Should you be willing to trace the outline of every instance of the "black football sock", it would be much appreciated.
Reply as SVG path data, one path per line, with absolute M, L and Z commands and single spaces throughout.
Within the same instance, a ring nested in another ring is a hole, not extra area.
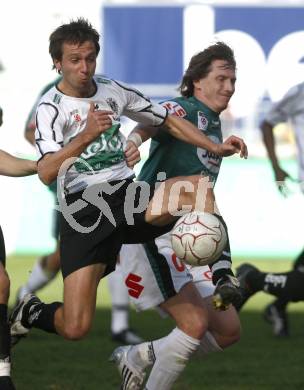
M 253 270 L 249 272 L 246 278 L 246 283 L 250 292 L 254 293 L 260 291 L 262 291 L 264 287 L 264 282 L 266 274 L 256 269 L 253 269 Z
M 7 360 L 9 363 L 10 355 L 10 335 L 8 322 L 7 317 L 7 305 L 5 304 L 0 304 L 0 361 L 3 360 Z
M 222 223 L 224 227 L 227 234 L 227 242 L 223 251 L 219 259 L 209 265 L 212 272 L 212 281 L 215 286 L 219 279 L 226 275 L 230 275 L 233 276 L 233 273 L 231 269 L 232 262 L 231 261 L 231 254 L 229 238 L 228 233 L 227 226 L 222 216 L 218 215 L 219 214 L 214 214 Z
M 281 297 L 279 298 L 277 298 L 272 304 L 280 311 L 285 311 L 286 309 L 287 304 L 288 306 L 289 301 L 288 299 Z
M 40 303 L 28 306 L 30 307 L 25 307 L 24 309 L 26 313 L 24 319 L 22 319 L 22 323 L 24 326 L 29 328 L 32 327 L 38 328 L 45 331 L 49 333 L 53 333 L 57 334 L 54 322 L 55 313 L 60 306 L 62 306 L 62 302 L 55 302 L 50 304 Z

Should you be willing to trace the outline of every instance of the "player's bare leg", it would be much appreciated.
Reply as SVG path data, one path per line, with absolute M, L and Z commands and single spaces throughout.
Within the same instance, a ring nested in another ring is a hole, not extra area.
M 56 311 L 55 318 L 55 325 L 57 332 L 67 339 L 74 340 L 81 339 L 87 334 L 91 327 L 93 317 L 95 313 L 97 288 L 101 278 L 105 272 L 106 265 L 100 263 L 84 267 L 74 272 L 65 278 L 64 283 L 64 305 Z
M 82 338 L 87 334 L 91 327 L 93 317 L 95 312 L 97 288 L 101 278 L 105 272 L 106 265 L 99 263 L 84 267 L 72 273 L 65 278 L 64 283 L 64 303 L 56 302 L 49 304 L 44 304 L 38 298 L 33 295 L 27 295 L 11 315 L 11 330 L 12 336 L 26 334 L 32 326 L 51 333 L 57 333 L 69 340 L 77 340 Z
M 230 305 L 226 311 L 219 311 L 214 308 L 213 300 L 211 296 L 210 296 L 203 299 L 206 308 L 208 312 L 208 317 L 209 321 L 208 330 L 206 339 L 203 338 L 201 341 L 201 345 L 200 350 L 203 354 L 207 354 L 213 352 L 220 351 L 239 341 L 241 333 L 241 327 L 239 318 L 234 306 Z
M 194 175 L 192 176 L 182 176 L 169 179 L 164 182 L 159 186 L 149 204 L 146 213 L 146 221 L 151 224 L 160 226 L 165 225 L 176 220 L 179 215 L 196 210 L 212 213 L 218 212 L 216 205 L 212 186 L 207 177 L 203 177 L 199 175 Z

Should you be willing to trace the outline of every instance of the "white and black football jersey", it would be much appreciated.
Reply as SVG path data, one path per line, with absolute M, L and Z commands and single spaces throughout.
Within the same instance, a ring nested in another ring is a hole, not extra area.
M 65 175 L 64 179 L 66 192 L 71 193 L 79 191 L 95 183 L 126 179 L 134 175 L 133 170 L 127 167 L 124 156 L 124 150 L 125 138 L 120 130 L 120 119 L 122 115 L 134 120 L 148 125 L 159 126 L 166 120 L 167 112 L 163 106 L 153 103 L 146 97 L 138 91 L 120 82 L 96 75 L 94 78 L 97 88 L 95 95 L 88 98 L 78 98 L 65 95 L 55 86 L 43 95 L 38 106 L 36 116 L 36 129 L 35 134 L 38 157 L 40 159 L 47 154 L 57 152 L 85 129 L 87 116 L 91 102 L 95 104 L 95 109 L 110 110 L 114 113 L 112 118 L 113 126 L 94 140 L 82 153 Z
M 265 120 L 274 126 L 280 123 L 286 122 L 290 122 L 294 131 L 296 140 L 298 161 L 299 169 L 299 178 L 302 182 L 304 179 L 304 82 L 291 88 L 283 97 L 283 98 L 272 106 L 268 114 L 266 115 Z

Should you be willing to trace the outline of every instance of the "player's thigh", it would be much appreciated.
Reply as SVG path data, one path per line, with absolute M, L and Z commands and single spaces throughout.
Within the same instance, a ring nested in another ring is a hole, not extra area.
M 64 318 L 65 322 L 76 322 L 83 326 L 90 324 L 94 314 L 95 313 L 97 288 L 100 281 L 106 270 L 106 265 L 101 263 L 97 263 L 79 269 L 68 275 L 64 280 Z
M 224 311 L 217 310 L 215 309 L 212 300 L 212 296 L 204 298 L 205 305 L 208 312 L 209 324 L 209 330 L 214 334 L 224 339 L 234 337 L 238 338 L 240 335 L 241 327 L 239 318 L 238 314 L 233 305 L 230 305 L 228 309 Z
M 146 213 L 145 219 L 149 223 L 157 225 L 163 225 L 169 223 L 175 219 L 180 215 L 181 209 L 185 213 L 193 210 L 194 209 L 214 213 L 215 201 L 213 189 L 213 185 L 209 181 L 208 177 L 203 177 L 200 175 L 194 175 L 192 176 L 181 176 L 172 178 L 165 181 L 158 187 L 149 203 Z
M 6 256 L 5 245 L 3 233 L 0 225 L 0 264 L 1 262 L 4 268 L 5 266 L 6 260 Z

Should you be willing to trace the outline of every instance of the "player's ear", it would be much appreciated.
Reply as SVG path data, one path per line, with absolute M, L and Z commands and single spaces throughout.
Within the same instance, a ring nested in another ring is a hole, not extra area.
M 53 61 L 54 65 L 54 66 L 56 70 L 60 75 L 61 73 L 61 64 L 59 60 L 55 60 Z
M 201 82 L 201 80 L 195 80 L 197 81 L 193 81 L 193 86 L 194 84 L 195 89 L 200 90 L 202 89 Z

